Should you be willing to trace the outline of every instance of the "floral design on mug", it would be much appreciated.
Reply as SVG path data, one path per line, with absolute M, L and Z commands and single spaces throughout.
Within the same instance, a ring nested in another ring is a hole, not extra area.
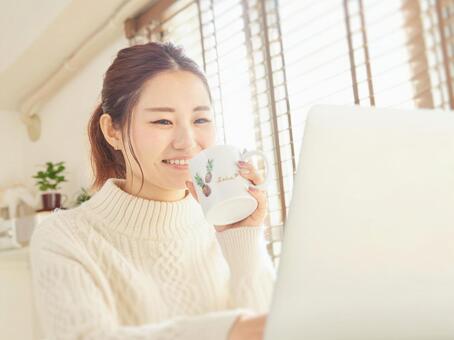
M 205 183 L 211 182 L 212 178 L 213 163 L 213 159 L 209 159 L 208 162 L 207 167 L 206 165 L 207 172 L 205 176 L 205 182 L 204 181 L 198 173 L 196 173 L 195 178 L 197 185 L 201 187 L 204 194 L 207 198 L 211 193 L 211 189 L 209 185 Z
M 205 177 L 205 181 L 206 183 L 210 183 L 212 179 L 213 161 L 213 159 L 209 159 L 208 162 L 207 167 L 206 165 L 207 172 Z
M 197 172 L 195 178 L 195 179 L 198 186 L 200 186 L 202 189 L 202 191 L 207 198 L 211 193 L 211 188 L 206 184 L 205 184 L 203 180 Z

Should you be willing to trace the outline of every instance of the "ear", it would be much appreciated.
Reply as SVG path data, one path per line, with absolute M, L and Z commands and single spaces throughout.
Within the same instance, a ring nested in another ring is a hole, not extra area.
M 100 118 L 99 123 L 103 134 L 107 142 L 116 150 L 121 150 L 123 146 L 121 134 L 121 131 L 115 128 L 113 125 L 112 119 L 110 115 L 106 113 L 104 113 Z

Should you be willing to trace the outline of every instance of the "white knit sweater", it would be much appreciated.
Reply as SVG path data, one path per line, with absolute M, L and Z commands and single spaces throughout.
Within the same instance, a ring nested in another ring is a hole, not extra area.
M 91 199 L 77 208 L 55 213 L 42 222 L 33 235 L 31 245 L 32 275 L 37 306 L 46 335 L 52 339 L 147 339 L 156 340 L 179 339 L 192 340 L 227 339 L 231 327 L 238 316 L 249 311 L 266 312 L 269 304 L 274 280 L 274 269 L 266 251 L 262 227 L 242 227 L 218 232 L 205 220 L 199 204 L 189 195 L 177 202 L 162 202 L 146 200 L 129 195 L 118 187 L 119 180 L 110 179 Z

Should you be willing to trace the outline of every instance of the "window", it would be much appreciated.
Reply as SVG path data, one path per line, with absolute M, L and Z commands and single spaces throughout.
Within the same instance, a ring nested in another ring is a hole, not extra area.
M 205 70 L 213 93 L 215 115 L 218 128 L 218 142 L 232 144 L 243 148 L 264 150 L 271 162 L 271 183 L 268 189 L 269 215 L 267 219 L 270 255 L 278 262 L 283 228 L 288 211 L 307 112 L 314 104 L 365 105 L 388 106 L 407 108 L 454 108 L 452 74 L 454 70 L 454 0 L 398 0 L 394 1 L 364 0 L 183 0 L 176 1 L 160 0 L 144 13 L 126 22 L 126 34 L 132 44 L 156 40 L 170 40 L 184 47 L 188 55 L 197 61 Z M 262 169 L 264 164 L 255 164 Z

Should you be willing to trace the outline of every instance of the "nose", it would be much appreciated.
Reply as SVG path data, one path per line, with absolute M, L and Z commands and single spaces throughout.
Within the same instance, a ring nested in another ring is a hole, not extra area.
M 175 136 L 173 142 L 173 147 L 176 149 L 186 150 L 191 149 L 197 145 L 195 138 L 195 134 L 192 128 L 187 126 L 180 126 L 175 132 Z

